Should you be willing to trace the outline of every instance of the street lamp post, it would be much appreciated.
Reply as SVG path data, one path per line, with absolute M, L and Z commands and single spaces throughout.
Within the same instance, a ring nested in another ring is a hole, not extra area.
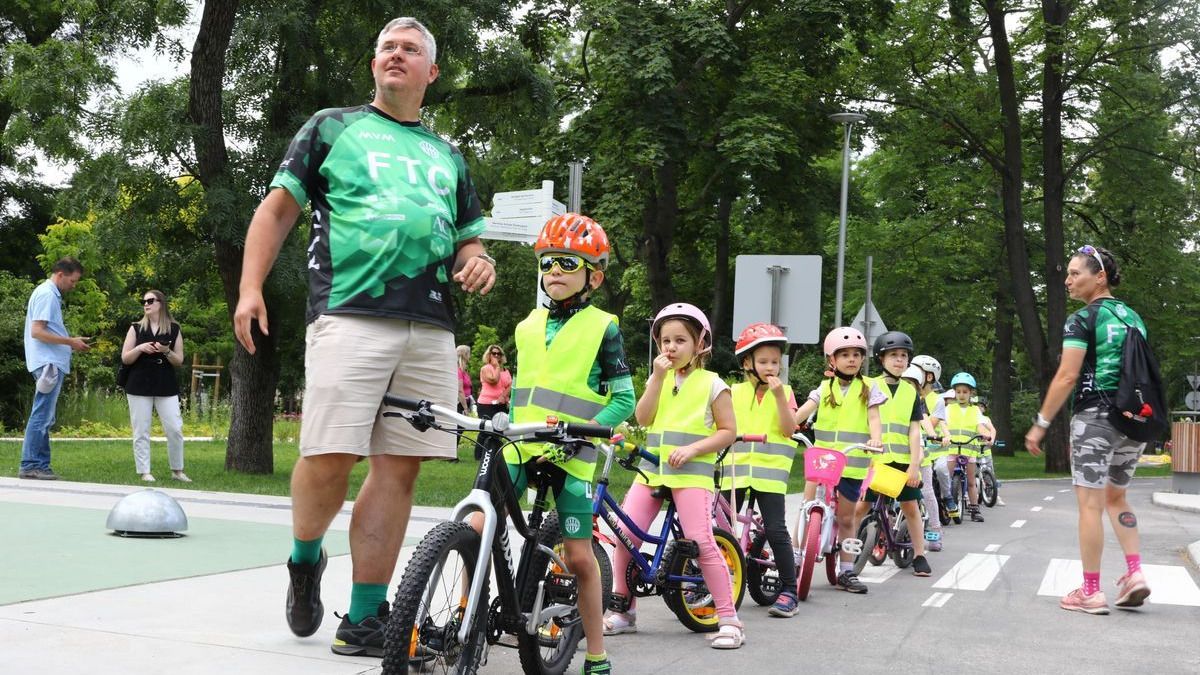
M 840 218 L 835 302 L 835 327 L 842 326 L 842 314 L 844 279 L 844 265 L 847 213 L 849 168 L 849 157 L 851 130 L 854 123 L 865 120 L 866 116 L 860 113 L 850 112 L 839 112 L 829 115 L 830 120 L 844 125 L 843 160 L 840 205 Z

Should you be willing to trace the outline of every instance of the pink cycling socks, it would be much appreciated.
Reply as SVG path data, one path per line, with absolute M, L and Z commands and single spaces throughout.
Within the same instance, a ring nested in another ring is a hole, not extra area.
M 1141 561 L 1140 554 L 1133 554 L 1131 555 L 1126 555 L 1125 558 L 1127 566 L 1127 573 L 1132 574 L 1141 570 Z
M 1089 596 L 1100 590 L 1100 572 L 1089 572 L 1085 571 L 1083 574 L 1084 579 L 1083 588 L 1083 592 L 1085 596 Z

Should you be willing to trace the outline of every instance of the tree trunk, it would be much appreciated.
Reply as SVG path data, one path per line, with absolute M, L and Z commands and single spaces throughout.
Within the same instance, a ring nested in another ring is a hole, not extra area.
M 1013 433 L 1012 415 L 1011 362 L 1013 343 L 1013 325 L 1012 320 L 1011 285 L 1007 270 L 1002 266 L 997 266 L 995 302 L 996 308 L 996 339 L 993 349 L 993 361 L 991 391 L 991 398 L 988 413 L 997 432 L 997 438 L 1006 441 L 1006 449 L 1002 454 L 1011 456 L 1015 450 L 1016 438 Z
M 209 0 L 205 5 L 192 56 L 188 111 L 194 127 L 193 138 L 200 181 L 205 190 L 205 223 L 214 233 L 214 250 L 228 309 L 232 316 L 237 304 L 243 251 L 240 237 L 232 236 L 228 221 L 240 212 L 229 206 L 232 182 L 228 173 L 228 154 L 225 143 L 222 107 L 226 52 L 230 43 L 239 2 L 235 0 Z M 258 357 L 250 357 L 239 345 L 230 364 L 231 386 L 231 418 L 225 468 L 252 473 L 269 473 L 273 471 L 272 424 L 278 365 L 274 338 L 265 339 L 257 337 Z
M 730 260 L 730 221 L 734 197 L 727 192 L 723 192 L 718 201 L 716 217 L 715 250 L 715 260 L 713 282 L 712 312 L 710 319 L 714 336 L 731 334 L 733 327 L 729 324 L 732 320 L 729 310 Z
M 666 305 L 676 301 L 675 293 L 672 282 L 669 258 L 678 217 L 677 171 L 672 161 L 666 161 L 654 174 L 654 189 L 648 194 L 643 214 L 643 255 L 647 269 L 647 279 L 655 312 Z
M 1063 219 L 1065 186 L 1063 134 L 1062 127 L 1064 50 L 1065 46 L 1065 25 L 1071 11 L 1069 4 L 1060 0 L 1042 0 L 1042 13 L 1046 31 L 1042 94 L 1043 178 L 1043 231 L 1044 235 L 1047 330 L 1047 359 L 1043 376 L 1043 395 L 1057 366 L 1061 352 L 1062 331 L 1066 316 Z M 1045 461 L 1047 471 L 1061 472 L 1069 469 L 1069 442 L 1066 424 L 1060 423 L 1050 427 L 1045 442 Z

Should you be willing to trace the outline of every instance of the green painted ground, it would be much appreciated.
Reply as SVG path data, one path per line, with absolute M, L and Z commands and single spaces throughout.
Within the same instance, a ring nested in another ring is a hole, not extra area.
M 0 566 L 0 605 L 92 591 L 280 564 L 290 551 L 291 531 L 288 526 L 189 517 L 187 536 L 175 539 L 135 539 L 116 537 L 104 528 L 108 512 L 103 510 L 0 502 Z M 348 533 L 332 530 L 324 540 L 330 556 L 349 553 Z

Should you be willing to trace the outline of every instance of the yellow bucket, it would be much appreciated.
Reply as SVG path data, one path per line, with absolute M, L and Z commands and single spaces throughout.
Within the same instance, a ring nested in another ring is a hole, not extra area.
M 881 463 L 873 463 L 869 486 L 871 490 L 894 498 L 898 496 L 903 489 L 907 481 L 907 474 L 903 471 Z

